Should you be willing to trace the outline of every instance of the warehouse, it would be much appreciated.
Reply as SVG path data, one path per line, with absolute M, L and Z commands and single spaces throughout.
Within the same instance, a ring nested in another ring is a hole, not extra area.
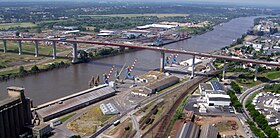
M 148 90 L 150 94 L 155 94 L 155 93 L 160 91 L 175 84 L 179 82 L 181 80 L 177 77 L 173 76 L 165 78 L 164 78 L 151 84 L 147 86 L 146 85 L 146 90 Z
M 116 107 L 113 103 L 109 103 L 105 104 L 101 104 L 100 107 L 101 110 L 104 115 L 108 115 L 119 114 L 120 113 Z
M 43 108 L 36 110 L 39 116 L 44 122 L 60 116 L 76 110 L 84 107 L 89 105 L 90 104 L 100 101 L 104 99 L 112 96 L 115 94 L 115 90 L 112 87 L 108 86 L 101 86 L 103 87 L 98 87 L 98 89 L 93 90 L 86 93 L 69 98 L 66 99 L 62 101 L 57 102 Z
M 197 125 L 192 122 L 188 121 L 187 123 L 184 123 L 183 127 L 182 125 L 178 133 L 177 134 L 176 138 L 198 138 L 200 129 L 198 125 Z
M 201 95 L 202 99 L 204 99 L 206 100 L 208 105 L 211 106 L 230 106 L 231 104 L 230 96 L 228 95 L 227 94 L 225 90 L 223 85 L 219 82 L 215 80 L 208 83 L 203 83 L 199 84 L 199 88 Z
M 198 138 L 217 138 L 219 136 L 218 129 L 215 127 L 209 124 L 208 124 L 201 126 L 201 128 L 200 137 Z
M 211 84 L 207 83 L 200 83 L 199 86 L 199 88 L 201 96 L 205 96 L 207 94 L 205 93 L 213 92 L 214 91 Z

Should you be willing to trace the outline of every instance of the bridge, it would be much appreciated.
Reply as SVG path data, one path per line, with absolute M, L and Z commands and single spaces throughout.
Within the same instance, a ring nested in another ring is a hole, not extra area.
M 226 56 L 222 55 L 217 55 L 206 53 L 196 52 L 184 50 L 173 49 L 169 49 L 162 47 L 141 46 L 133 45 L 118 44 L 112 43 L 108 43 L 92 41 L 88 41 L 72 39 L 64 40 L 53 39 L 37 38 L 0 38 L 0 41 L 4 41 L 3 42 L 4 47 L 3 50 L 5 54 L 7 51 L 7 41 L 17 41 L 18 43 L 18 51 L 20 56 L 22 53 L 22 41 L 30 41 L 35 43 L 34 47 L 35 49 L 35 57 L 39 57 L 39 42 L 42 41 L 48 42 L 52 42 L 53 46 L 53 58 L 56 59 L 56 43 L 61 42 L 71 43 L 73 48 L 72 55 L 72 62 L 74 63 L 78 61 L 77 57 L 78 53 L 78 44 L 91 44 L 98 45 L 111 46 L 123 48 L 127 47 L 128 48 L 139 49 L 143 49 L 162 52 L 161 53 L 160 62 L 160 70 L 164 72 L 165 53 L 170 53 L 183 54 L 192 55 L 193 57 L 192 72 L 191 77 L 194 77 L 195 59 L 196 56 L 205 57 L 210 58 L 223 59 L 225 64 L 223 70 L 223 79 L 225 78 L 226 66 L 226 61 L 234 61 L 247 63 L 251 63 L 256 65 L 255 72 L 255 76 L 254 80 L 256 81 L 257 80 L 258 68 L 259 65 L 263 64 L 263 65 L 280 67 L 279 63 L 264 61 L 251 59 L 247 59 L 243 58 Z

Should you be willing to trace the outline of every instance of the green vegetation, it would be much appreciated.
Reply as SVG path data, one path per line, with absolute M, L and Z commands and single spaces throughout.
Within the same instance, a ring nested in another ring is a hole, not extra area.
M 273 80 L 279 78 L 280 78 L 280 71 L 270 71 L 272 72 L 268 72 L 266 75 L 267 78 L 271 80 Z
M 69 138 L 81 138 L 81 136 L 79 135 L 74 135 Z
M 8 23 L 0 24 L 0 30 L 5 30 L 19 28 L 36 27 L 35 26 L 37 25 L 31 22 L 24 22 L 22 23 Z
M 237 93 L 241 93 L 241 89 L 239 85 L 234 81 L 232 81 L 231 84 L 230 84 L 232 89 Z
M 82 16 L 97 17 L 129 17 L 127 18 L 136 17 L 151 16 L 155 16 L 160 18 L 165 17 L 172 17 L 181 16 L 185 17 L 189 15 L 187 14 L 174 14 L 170 13 L 172 14 L 115 14 L 99 15 L 80 15 Z
M 253 98 L 255 97 L 257 93 L 255 94 L 253 94 L 246 102 L 246 107 L 249 112 L 250 112 L 250 116 L 252 117 L 254 122 L 256 122 L 256 123 L 260 129 L 262 129 L 266 135 L 270 138 L 278 138 L 279 135 L 277 130 L 272 129 L 268 124 L 268 121 L 266 120 L 264 115 L 260 113 L 256 110 L 254 105 L 252 103 Z M 251 128 L 254 133 L 255 134 L 260 137 L 265 137 L 263 133 L 257 128 L 256 129 L 255 123 L 254 123 L 250 121 L 248 122 Z
M 268 85 L 264 86 L 264 91 L 269 92 L 278 93 L 279 95 L 280 91 L 280 84 L 271 84 L 273 85 Z
M 77 113 L 73 113 L 68 115 L 67 115 L 60 119 L 61 122 L 63 123 L 75 115 Z
M 254 123 L 255 122 L 249 121 L 246 122 L 249 124 L 250 128 L 254 134 L 260 138 L 266 138 L 265 134 L 257 127 L 256 126 Z
M 171 120 L 170 126 L 169 127 L 168 132 L 170 132 L 172 128 L 176 121 L 177 120 L 181 119 L 182 117 L 182 112 L 185 104 L 189 96 L 186 96 L 183 100 L 179 106 L 176 110 L 176 111 Z
M 213 30 L 213 26 L 215 25 L 211 24 L 213 25 L 210 25 L 202 27 L 184 27 L 178 30 L 178 32 L 188 32 L 190 34 L 195 34 L 196 35 L 201 34 L 205 32 Z
M 33 43 L 27 42 L 23 42 L 22 45 L 22 49 L 23 53 L 27 53 L 34 54 L 35 52 L 35 45 Z M 46 55 L 51 56 L 52 54 L 52 46 L 44 45 L 40 45 L 39 48 L 39 54 L 42 55 Z M 7 44 L 8 52 L 11 52 L 18 53 L 18 44 L 17 42 L 13 42 L 9 41 Z M 67 50 L 67 48 L 57 47 L 57 52 L 59 52 Z M 2 47 L 1 48 L 2 50 Z
M 65 63 L 62 61 L 60 62 L 55 62 L 47 65 L 40 69 L 37 65 L 34 65 L 34 66 L 29 69 L 31 70 L 27 70 L 22 66 L 21 66 L 17 69 L 6 71 L 0 73 L 0 81 L 4 81 L 9 79 L 19 77 L 23 77 L 28 75 L 37 73 L 46 71 L 55 69 L 58 68 L 67 67 L 71 64 Z
M 235 92 L 231 90 L 228 90 L 227 92 L 230 97 L 232 104 L 238 112 L 241 112 L 242 106 L 242 105 L 239 101 L 236 95 L 235 96 Z

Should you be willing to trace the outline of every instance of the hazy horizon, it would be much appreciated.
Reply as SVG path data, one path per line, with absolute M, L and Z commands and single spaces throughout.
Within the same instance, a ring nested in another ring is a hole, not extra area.
M 149 2 L 147 3 L 154 2 L 161 2 L 165 3 L 172 2 L 188 3 L 207 4 L 214 3 L 218 4 L 235 5 L 254 6 L 261 6 L 265 7 L 269 6 L 272 7 L 276 7 L 280 6 L 280 1 L 278 0 L 265 0 L 267 1 L 261 0 L 236 0 L 232 1 L 226 0 L 171 0 L 173 1 L 167 0 L 152 0 L 154 1 L 146 0 L 101 0 L 103 1 L 97 0 L 78 0 L 80 1 L 72 0 L 12 0 L 14 1 L 6 0 L 0 0 L 0 2 L 11 2 L 9 3 L 18 2 L 57 2 L 64 1 L 83 2 L 122 2 Z

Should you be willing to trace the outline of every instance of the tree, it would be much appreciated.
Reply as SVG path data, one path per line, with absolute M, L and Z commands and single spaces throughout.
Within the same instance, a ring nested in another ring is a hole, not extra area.
M 39 71 L 40 69 L 35 65 L 31 68 L 31 72 L 35 73 Z
M 89 60 L 89 55 L 86 51 L 82 50 L 80 50 L 79 53 L 80 53 L 80 57 L 79 58 L 81 62 L 88 62 Z
M 19 31 L 16 31 L 15 35 L 17 36 L 15 37 L 19 37 L 20 33 Z
M 94 32 L 98 32 L 96 33 L 100 32 L 100 28 L 99 27 L 95 27 L 97 28 L 94 28 Z
M 41 33 L 42 31 L 40 27 L 39 26 L 36 30 L 36 33 Z
M 24 75 L 27 71 L 25 70 L 23 66 L 20 66 L 19 69 L 19 73 L 20 75 Z
M 81 138 L 81 136 L 79 135 L 74 135 L 69 138 Z
M 231 85 L 232 89 L 237 93 L 240 93 L 241 92 L 241 88 L 239 86 L 236 82 L 232 81 L 230 85 Z

